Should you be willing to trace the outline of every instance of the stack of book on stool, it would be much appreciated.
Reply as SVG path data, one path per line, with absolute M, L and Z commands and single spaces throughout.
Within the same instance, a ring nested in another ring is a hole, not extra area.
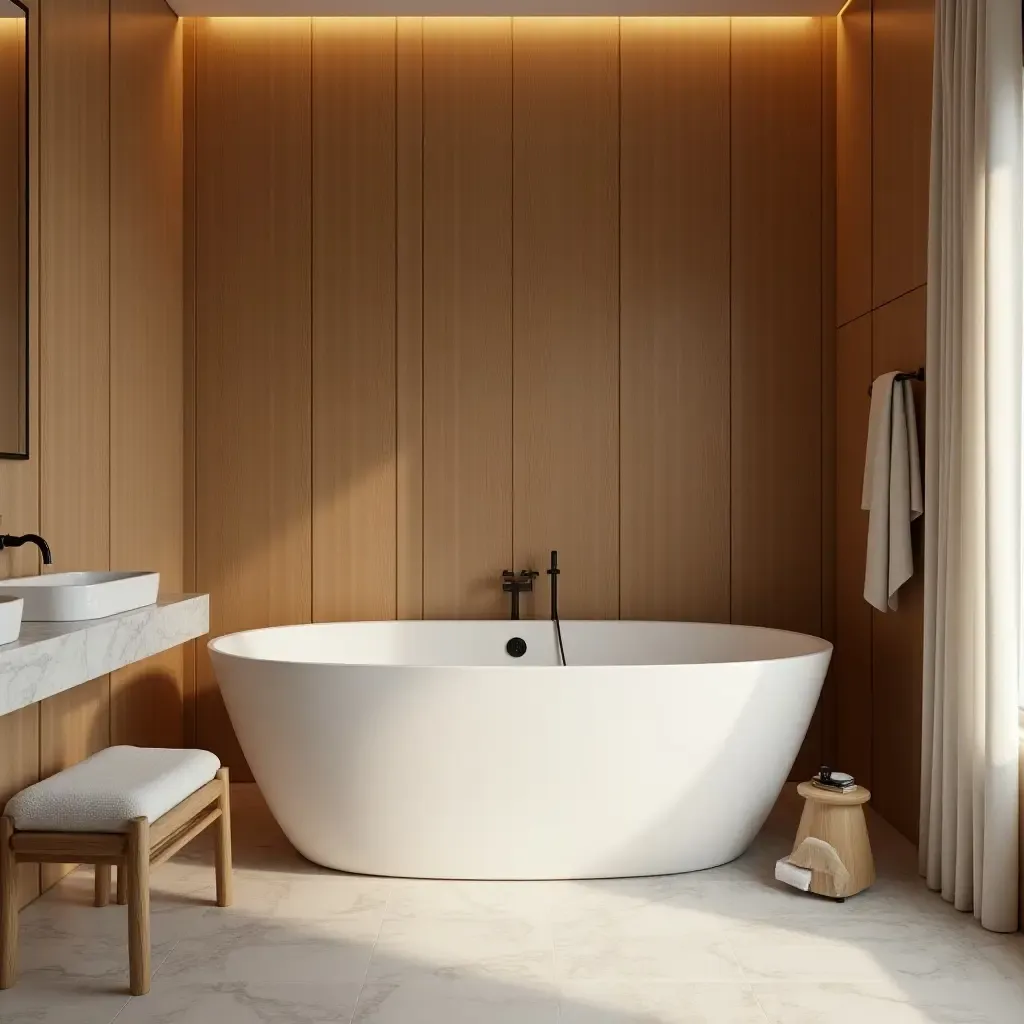
M 833 771 L 826 766 L 822 766 L 816 776 L 811 780 L 813 785 L 819 788 L 835 792 L 846 792 L 855 788 L 856 784 L 854 777 L 846 773 Z

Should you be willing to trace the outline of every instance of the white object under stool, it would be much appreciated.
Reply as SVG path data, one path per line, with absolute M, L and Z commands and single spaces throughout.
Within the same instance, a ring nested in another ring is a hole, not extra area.
M 231 857 L 228 773 L 216 756 L 207 751 L 117 746 L 106 749 L 72 767 L 23 790 L 9 801 L 0 820 L 0 989 L 12 986 L 16 975 L 17 919 L 17 863 L 95 863 L 96 906 L 105 906 L 109 900 L 111 864 L 118 864 L 118 902 L 129 904 L 129 954 L 132 995 L 145 994 L 149 988 L 149 868 L 164 862 L 211 824 L 217 823 L 216 877 L 218 906 L 229 906 L 231 899 Z

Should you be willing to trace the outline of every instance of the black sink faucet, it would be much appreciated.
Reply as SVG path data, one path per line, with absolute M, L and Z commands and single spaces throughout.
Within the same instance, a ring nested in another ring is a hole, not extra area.
M 38 547 L 41 553 L 43 564 L 52 565 L 52 557 L 51 550 L 47 542 L 40 536 L 36 534 L 29 534 L 18 536 L 4 534 L 0 536 L 0 549 L 19 547 L 26 543 L 33 543 Z
M 533 592 L 533 582 L 540 574 L 534 570 L 524 570 L 517 573 L 510 570 L 505 570 L 502 575 L 503 583 L 502 590 L 511 595 L 511 620 L 520 620 L 519 594 L 525 592 Z

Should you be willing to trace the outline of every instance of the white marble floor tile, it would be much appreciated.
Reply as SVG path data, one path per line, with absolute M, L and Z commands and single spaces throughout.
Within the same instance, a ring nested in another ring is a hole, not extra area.
M 301 923 L 236 916 L 217 930 L 199 938 L 192 937 L 179 941 L 163 963 L 159 973 L 160 979 L 182 984 L 230 983 L 313 984 L 320 982 L 335 984 L 361 983 L 366 973 L 376 937 L 375 930 L 365 930 L 360 934 L 333 934 L 319 922 Z
M 200 981 L 170 985 L 155 984 L 149 996 L 132 998 L 116 1019 L 118 1024 L 323 1024 L 337 1022 L 349 1023 L 359 991 L 359 984 L 333 984 L 325 981 L 300 983 Z
M 494 916 L 471 919 L 419 915 L 386 917 L 375 947 L 370 976 L 399 974 L 487 980 L 492 979 L 513 984 L 520 982 L 527 986 L 550 985 L 554 977 L 553 954 L 550 933 L 543 925 L 524 919 Z
M 964 944 L 935 939 L 926 941 L 910 942 L 879 940 L 843 941 L 731 943 L 736 959 L 747 981 L 837 982 L 854 981 L 914 981 L 939 979 L 962 982 L 993 983 L 1005 980 L 998 968 L 979 950 L 973 950 Z
M 680 982 L 724 982 L 741 983 L 746 979 L 728 941 L 717 937 L 702 938 L 687 932 L 675 937 L 663 933 L 644 935 L 610 931 L 593 932 L 555 930 L 555 969 L 559 979 L 623 979 L 670 980 Z
M 93 907 L 93 869 L 79 868 L 42 899 L 25 908 L 19 919 L 18 982 L 14 989 L 0 995 L 0 1020 L 5 1024 L 31 1011 L 51 1013 L 49 991 L 55 990 L 54 1003 L 60 1005 L 64 996 L 80 992 L 83 1004 L 91 1004 L 84 1012 L 83 1020 L 102 1019 L 99 1007 L 105 1003 L 119 1009 L 127 997 L 128 973 L 127 936 L 127 908 L 115 904 L 102 909 Z M 168 890 L 160 887 L 153 892 L 151 901 L 152 963 L 159 966 L 204 906 L 200 898 L 186 892 L 191 887 L 174 885 Z M 91 1010 L 92 997 L 99 992 L 108 998 L 96 1002 L 97 1010 Z
M 351 1024 L 559 1024 L 559 1002 L 557 994 L 550 987 L 511 983 L 494 978 L 471 976 L 426 975 L 416 972 L 395 971 L 389 974 L 382 973 L 368 979 L 360 995 Z
M 20 978 L 15 988 L 0 992 L 0 1020 L 5 1024 L 110 1024 L 129 1001 L 127 989 L 127 973 L 113 972 L 90 976 L 76 976 L 69 972 L 54 970 L 36 972 Z
M 560 1024 L 765 1024 L 766 1018 L 750 986 L 744 984 L 616 981 L 564 981 L 560 986 Z
M 1024 993 L 1009 982 L 968 982 L 937 979 L 925 981 L 799 984 L 783 983 L 753 985 L 754 993 L 772 1024 L 920 1024 L 1017 1024 L 1024 1019 Z
M 364 929 L 361 935 L 332 935 L 333 922 L 292 922 L 256 915 L 223 919 L 223 926 L 202 937 L 180 940 L 155 974 L 150 995 L 132 1000 L 118 1018 L 118 1024 L 281 1024 L 350 1020 L 370 962 L 376 932 Z

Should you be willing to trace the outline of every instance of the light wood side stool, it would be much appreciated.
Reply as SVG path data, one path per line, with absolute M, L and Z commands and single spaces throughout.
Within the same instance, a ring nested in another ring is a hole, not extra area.
M 829 871 L 812 869 L 811 892 L 841 900 L 860 892 L 874 883 L 876 875 L 863 806 L 870 800 L 870 791 L 858 785 L 846 792 L 825 790 L 809 782 L 798 784 L 798 793 L 804 798 L 805 802 L 793 850 L 794 854 L 808 837 L 821 840 L 833 848 L 849 875 L 844 884 L 837 885 L 835 875 Z
M 145 995 L 150 988 L 150 870 L 172 857 L 208 826 L 216 825 L 216 902 L 219 907 L 230 906 L 232 895 L 229 775 L 213 754 L 203 751 L 114 746 L 19 793 L 8 803 L 0 820 L 0 990 L 14 986 L 17 973 L 18 914 L 17 867 L 20 863 L 82 863 L 95 865 L 95 906 L 106 907 L 111 896 L 111 866 L 117 865 L 117 901 L 127 905 L 131 995 Z

